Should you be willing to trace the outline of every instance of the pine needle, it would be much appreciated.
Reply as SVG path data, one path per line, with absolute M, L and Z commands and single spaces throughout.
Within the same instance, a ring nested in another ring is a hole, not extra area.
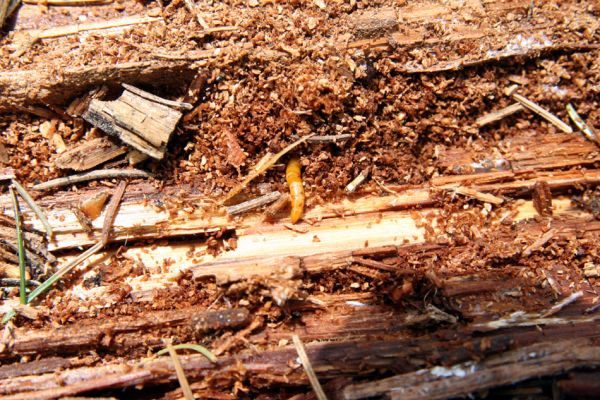
M 239 184 L 230 191 L 220 202 L 220 204 L 223 204 L 232 198 L 239 193 L 254 179 L 263 173 L 274 165 L 280 158 L 293 149 L 315 135 L 315 132 L 298 140 L 289 145 L 278 153 L 273 156 L 269 159 L 262 162 L 259 168 L 253 169 L 244 180 L 243 182 Z
M 213 363 L 217 363 L 217 357 L 209 350 L 203 346 L 198 344 L 188 343 L 178 344 L 170 347 L 177 350 L 184 349 L 193 350 L 203 355 Z M 164 348 L 156 353 L 157 356 L 163 355 L 168 352 L 168 348 Z
M 22 232 L 21 227 L 21 215 L 20 211 L 17 197 L 15 192 L 12 186 L 9 188 L 13 204 L 14 211 L 15 217 L 15 222 L 17 239 L 18 249 L 19 266 L 20 278 L 20 303 L 24 305 L 27 304 L 26 284 L 25 255 L 24 245 Z
M 292 337 L 294 345 L 313 389 L 316 395 L 318 400 L 328 400 L 323 390 L 313 369 L 303 344 L 301 340 L 298 335 L 294 334 Z
M 569 103 L 566 107 L 567 112 L 569 116 L 574 123 L 581 132 L 591 141 L 597 144 L 600 144 L 600 141 L 594 130 L 582 119 L 573 106 Z
M 177 377 L 183 392 L 184 396 L 187 400 L 195 400 L 184 371 L 180 361 L 174 348 L 169 344 L 167 344 L 166 349 L 169 353 L 173 362 Z
M 52 228 L 47 219 L 44 213 L 34 200 L 29 194 L 23 186 L 17 181 L 13 179 L 12 182 L 17 191 L 27 204 L 40 220 L 44 227 L 46 231 L 48 238 L 51 240 L 53 236 Z

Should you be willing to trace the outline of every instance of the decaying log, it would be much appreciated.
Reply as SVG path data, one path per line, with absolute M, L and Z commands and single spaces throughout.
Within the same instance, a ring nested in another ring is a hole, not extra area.
M 447 367 L 439 366 L 360 385 L 353 385 L 344 389 L 344 399 L 354 400 L 386 394 L 393 400 L 406 399 L 442 399 L 463 396 L 476 391 L 496 386 L 514 383 L 534 377 L 551 375 L 580 367 L 594 366 L 600 364 L 600 347 L 587 340 L 567 340 L 557 343 L 540 343 L 514 350 L 476 363 L 470 362 Z
M 560 327 L 558 330 L 550 328 L 542 332 L 534 328 L 524 331 L 511 333 L 503 332 L 482 338 L 475 338 L 448 330 L 445 335 L 440 331 L 440 340 L 434 340 L 426 335 L 420 338 L 359 341 L 343 341 L 307 343 L 307 352 L 319 379 L 330 379 L 349 374 L 357 378 L 375 369 L 388 369 L 408 372 L 420 365 L 424 367 L 437 364 L 452 365 L 473 360 L 473 351 L 480 357 L 501 353 L 516 345 L 524 346 L 544 340 L 547 344 L 539 344 L 551 354 L 549 359 L 556 362 L 550 370 L 540 372 L 551 374 L 561 370 L 559 363 L 564 362 L 570 369 L 579 366 L 599 364 L 598 349 L 585 341 L 574 341 L 570 339 L 599 337 L 594 323 Z M 176 376 L 169 357 L 139 360 L 134 362 L 107 364 L 94 367 L 75 368 L 53 373 L 0 379 L 0 393 L 6 395 L 5 399 L 18 399 L 34 395 L 39 399 L 50 399 L 97 390 L 142 385 L 154 385 L 174 381 Z M 215 365 L 201 355 L 182 356 L 181 360 L 187 376 L 191 382 L 201 379 L 215 370 L 234 373 L 242 363 L 247 379 L 262 386 L 271 384 L 306 385 L 308 380 L 297 362 L 297 353 L 291 346 L 255 353 L 244 353 L 229 357 L 221 357 Z M 511 360 L 512 353 L 503 359 Z M 491 360 L 487 365 L 496 366 Z M 535 359 L 529 358 L 535 364 Z
M 116 101 L 105 101 L 94 99 L 90 102 L 88 109 L 83 115 L 84 119 L 101 130 L 118 138 L 135 149 L 152 157 L 159 160 L 163 158 L 170 137 L 183 113 L 167 106 L 148 99 L 126 89 Z
M 247 309 L 232 309 L 208 311 L 198 307 L 188 308 L 189 309 L 161 311 L 145 314 L 144 316 L 122 317 L 115 321 L 106 321 L 99 323 L 91 319 L 86 322 L 82 321 L 69 327 L 61 327 L 45 330 L 15 329 L 13 333 L 13 339 L 4 345 L 4 349 L 0 353 L 0 359 L 13 359 L 17 356 L 41 354 L 54 354 L 59 355 L 76 354 L 87 349 L 109 349 L 114 352 L 137 346 L 135 337 L 139 338 L 144 331 L 152 331 L 157 332 L 170 327 L 185 327 L 193 333 L 200 334 L 213 330 L 234 328 L 244 326 L 250 322 L 250 316 Z M 153 341 L 147 341 L 143 344 L 148 348 L 152 346 L 162 346 L 162 342 L 158 339 Z
M 195 75 L 197 68 L 194 64 L 188 61 L 158 61 L 154 60 L 116 64 L 96 65 L 80 68 L 68 68 L 57 71 L 41 71 L 29 70 L 4 72 L 0 73 L 0 90 L 3 94 L 3 101 L 0 107 L 0 112 L 7 112 L 15 109 L 13 105 L 46 103 L 59 104 L 92 88 L 110 82 L 127 82 L 133 84 L 153 84 L 159 83 L 167 84 L 191 78 Z

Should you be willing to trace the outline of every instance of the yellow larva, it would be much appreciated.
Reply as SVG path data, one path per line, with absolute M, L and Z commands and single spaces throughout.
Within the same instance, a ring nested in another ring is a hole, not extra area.
M 296 223 L 301 217 L 303 213 L 305 197 L 301 176 L 301 165 L 298 158 L 292 158 L 288 163 L 286 169 L 286 180 L 289 186 L 291 202 L 291 211 L 290 215 L 292 223 Z

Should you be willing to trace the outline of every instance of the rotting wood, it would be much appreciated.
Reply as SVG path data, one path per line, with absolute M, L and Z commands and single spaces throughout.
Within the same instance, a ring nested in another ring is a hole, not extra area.
M 534 206 L 540 216 L 551 216 L 553 212 L 552 211 L 552 195 L 549 188 L 548 184 L 544 181 L 540 181 L 535 184 L 533 189 L 532 196 Z
M 354 400 L 386 394 L 393 400 L 406 399 L 442 399 L 467 395 L 473 392 L 495 386 L 508 384 L 534 377 L 550 375 L 580 367 L 594 366 L 600 364 L 600 348 L 587 340 L 565 340 L 555 343 L 540 343 L 514 350 L 474 363 L 457 364 L 450 367 L 439 366 L 364 384 L 355 384 L 344 389 L 344 400 Z
M 140 335 L 145 331 L 166 329 L 174 326 L 188 327 L 197 334 L 203 334 L 210 331 L 239 328 L 251 322 L 248 310 L 244 309 L 237 309 L 206 311 L 198 306 L 179 310 L 158 311 L 147 313 L 143 316 L 120 317 L 115 320 L 99 322 L 92 319 L 75 325 L 38 330 L 15 328 L 14 337 L 0 353 L 0 359 L 11 359 L 17 355 L 50 354 L 58 354 L 65 355 L 79 352 L 84 349 L 103 348 L 107 350 L 124 349 L 135 344 L 125 340 L 129 334 Z M 110 341 L 102 340 L 109 332 L 112 337 Z M 152 345 L 160 348 L 161 344 L 158 340 Z
M 28 70 L 4 72 L 0 73 L 0 88 L 4 97 L 0 108 L 0 112 L 5 112 L 17 109 L 14 105 L 45 103 L 59 103 L 78 95 L 91 88 L 112 81 L 125 81 L 131 84 L 155 84 L 159 82 L 165 84 L 190 78 L 195 74 L 197 67 L 192 63 L 184 61 L 140 61 L 116 64 L 105 64 L 74 68 L 66 68 L 59 71 L 44 71 Z
M 559 330 L 548 329 L 543 333 L 533 328 L 509 334 L 502 332 L 483 338 L 473 338 L 463 332 L 453 335 L 452 339 L 444 338 L 433 340 L 427 336 L 417 339 L 395 338 L 386 340 L 317 342 L 307 344 L 307 352 L 315 368 L 323 379 L 329 379 L 344 374 L 356 377 L 369 372 L 373 368 L 398 368 L 398 360 L 429 360 L 433 363 L 460 363 L 469 361 L 473 356 L 465 348 L 481 349 L 480 356 L 491 355 L 508 350 L 513 342 L 525 346 L 543 339 L 547 341 L 568 338 L 588 338 L 599 337 L 594 324 L 576 323 L 572 326 L 566 325 Z M 35 394 L 40 400 L 110 388 L 126 387 L 139 384 L 152 385 L 174 381 L 176 377 L 167 356 L 156 359 L 143 359 L 136 362 L 113 363 L 91 367 L 69 369 L 55 373 L 0 379 L 0 393 L 6 395 L 6 399 L 18 399 Z M 300 367 L 295 361 L 297 357 L 295 349 L 287 347 L 255 353 L 251 352 L 221 358 L 216 366 L 202 355 L 182 356 L 182 364 L 190 381 L 198 380 L 216 368 L 225 372 L 241 362 L 248 376 L 269 378 L 265 382 L 273 381 L 276 377 L 287 377 L 288 382 L 292 380 L 298 384 L 307 383 Z M 385 358 L 373 356 L 378 354 L 386 354 Z
M 163 158 L 170 137 L 183 113 L 166 106 L 126 90 L 116 101 L 105 101 L 93 99 L 83 117 L 87 121 L 105 132 L 116 137 L 137 150 L 159 160 Z
M 104 137 L 100 137 L 86 141 L 60 154 L 55 160 L 55 164 L 62 169 L 71 169 L 77 171 L 83 171 L 88 170 L 110 160 L 126 153 L 128 148 L 116 144 L 112 141 Z
M 194 107 L 190 103 L 175 101 L 164 99 L 160 97 L 147 92 L 126 83 L 122 83 L 122 86 L 128 91 L 134 94 L 151 101 L 157 103 L 177 109 L 190 110 Z
M 218 212 L 208 210 L 215 205 L 200 196 L 190 196 L 186 201 L 196 204 L 197 208 L 191 213 L 177 213 L 172 215 L 163 208 L 156 208 L 142 198 L 125 199 L 119 216 L 115 222 L 114 240 L 125 240 L 125 238 L 149 238 L 156 237 L 156 225 L 169 224 L 161 230 L 163 237 L 202 233 L 233 228 L 231 221 Z M 460 182 L 471 183 L 476 190 L 500 194 L 508 194 L 516 192 L 523 194 L 532 189 L 541 178 L 547 182 L 551 191 L 583 184 L 594 184 L 600 182 L 600 170 L 583 170 L 577 171 L 540 172 L 528 175 L 530 179 L 516 179 L 519 175 L 512 172 L 493 172 L 469 175 L 438 177 L 433 179 L 433 186 L 442 190 L 446 184 L 454 187 Z M 398 195 L 382 196 L 365 196 L 353 200 L 345 199 L 334 205 L 318 206 L 308 210 L 304 217 L 307 221 L 352 214 L 356 215 L 394 210 L 416 206 L 426 206 L 434 203 L 434 196 L 429 189 L 416 187 L 411 189 L 404 188 L 398 189 Z M 53 213 L 47 217 L 55 228 L 55 242 L 49 243 L 50 250 L 80 246 L 92 243 L 83 230 L 70 210 L 72 204 L 81 201 L 80 196 L 70 196 L 53 198 L 40 203 L 44 208 L 53 208 Z M 251 215 L 235 224 L 239 228 L 250 227 L 259 216 Z M 42 231 L 43 227 L 33 215 L 24 210 L 25 219 L 35 228 Z M 0 196 L 0 204 L 8 209 L 10 205 L 7 197 Z M 148 174 L 140 171 L 142 177 Z

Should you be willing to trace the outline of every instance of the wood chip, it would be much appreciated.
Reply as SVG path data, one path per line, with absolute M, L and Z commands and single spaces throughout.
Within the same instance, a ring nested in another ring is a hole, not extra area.
M 488 193 L 484 193 L 468 187 L 461 186 L 452 189 L 454 192 L 465 196 L 474 198 L 483 202 L 498 205 L 502 204 L 505 201 L 501 198 Z
M 64 152 L 56 158 L 55 163 L 60 169 L 71 169 L 77 171 L 83 171 L 88 170 L 126 153 L 128 148 L 116 144 L 107 138 L 96 138 L 84 142 Z
M 281 193 L 277 191 L 272 192 L 264 195 L 241 203 L 227 207 L 227 213 L 232 215 L 240 214 L 252 210 L 271 203 L 275 201 L 281 197 Z
M 534 207 L 540 216 L 550 216 L 553 214 L 552 207 L 552 195 L 549 186 L 546 181 L 538 181 L 534 186 L 532 194 L 532 198 Z
M 370 172 L 370 168 L 368 167 L 364 169 L 346 186 L 345 191 L 348 193 L 353 193 L 359 185 L 363 183 L 366 179 L 368 176 Z
M 156 159 L 162 160 L 170 137 L 183 113 L 169 107 L 147 99 L 126 90 L 116 101 L 104 101 L 93 99 L 83 117 L 87 121 L 103 131 L 120 139 L 128 145 Z
M 525 109 L 526 108 L 519 103 L 514 103 L 514 104 L 493 112 L 485 115 L 481 117 L 476 120 L 476 124 L 480 127 L 487 125 L 505 118 L 509 116 Z
M 145 171 L 133 169 L 109 169 L 105 170 L 101 170 L 78 174 L 52 180 L 32 186 L 32 190 L 46 190 L 52 188 L 66 186 L 72 184 L 93 180 L 116 178 L 148 178 L 152 175 Z

